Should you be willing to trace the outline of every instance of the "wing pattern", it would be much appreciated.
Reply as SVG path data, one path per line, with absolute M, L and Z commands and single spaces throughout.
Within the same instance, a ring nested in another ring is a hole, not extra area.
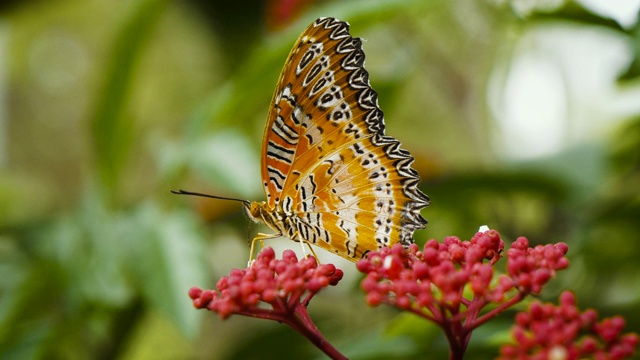
M 288 57 L 275 91 L 263 139 L 262 176 L 267 208 L 286 217 L 284 229 L 277 229 L 289 237 L 308 242 L 352 260 L 357 260 L 367 252 L 399 242 L 405 245 L 412 243 L 414 230 L 424 228 L 426 221 L 420 214 L 420 210 L 429 205 L 429 198 L 416 187 L 421 178 L 411 166 L 414 160 L 409 152 L 401 148 L 398 140 L 385 134 L 384 115 L 378 104 L 378 96 L 369 83 L 369 75 L 364 66 L 365 57 L 361 39 L 350 36 L 348 23 L 331 18 L 320 18 L 310 25 L 301 35 Z

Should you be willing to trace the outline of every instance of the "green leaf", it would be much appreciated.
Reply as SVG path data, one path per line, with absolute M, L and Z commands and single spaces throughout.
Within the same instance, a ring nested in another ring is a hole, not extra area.
M 199 328 L 198 321 L 202 316 L 193 307 L 187 291 L 193 286 L 205 287 L 209 284 L 202 237 L 199 233 L 197 224 L 189 212 L 184 211 L 164 212 L 155 203 L 145 203 L 132 218 L 132 225 L 140 226 L 140 229 L 132 239 L 131 265 L 138 281 L 144 299 L 153 308 L 158 309 L 174 322 L 186 337 L 194 338 Z
M 260 181 L 260 166 L 257 155 L 258 151 L 248 138 L 240 132 L 234 131 L 223 131 L 199 140 L 189 145 L 189 161 L 194 171 L 210 182 L 228 189 L 231 193 L 243 195 L 246 199 L 258 196 L 261 192 Z
M 135 73 L 135 66 L 143 49 L 146 41 L 160 16 L 167 1 L 145 0 L 130 3 L 131 7 L 130 12 L 125 18 L 111 51 L 111 57 L 108 67 L 104 73 L 104 83 L 91 121 L 93 142 L 95 148 L 96 162 L 102 183 L 107 190 L 112 192 L 106 194 L 110 199 L 116 191 L 116 187 L 121 170 L 126 161 L 129 148 L 131 143 L 135 137 L 133 119 L 126 115 L 127 102 L 130 95 L 131 86 Z

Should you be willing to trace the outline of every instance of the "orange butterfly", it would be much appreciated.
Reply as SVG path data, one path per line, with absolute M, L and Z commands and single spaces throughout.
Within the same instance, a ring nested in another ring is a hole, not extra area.
M 409 152 L 400 148 L 399 140 L 385 135 L 383 113 L 378 105 L 377 94 L 369 85 L 369 74 L 364 68 L 365 57 L 361 39 L 349 35 L 349 24 L 333 18 L 318 18 L 302 33 L 288 56 L 273 96 L 264 133 L 262 148 L 261 175 L 267 200 L 260 202 L 241 201 L 252 220 L 264 222 L 275 234 L 260 234 L 253 240 L 252 249 L 256 241 L 283 236 L 302 243 L 312 244 L 355 262 L 371 251 L 398 243 L 406 245 L 413 243 L 413 234 L 416 229 L 424 228 L 427 222 L 420 214 L 420 210 L 429 205 L 429 198 L 416 187 L 421 178 L 411 166 L 414 160 Z M 177 194 L 204 195 L 180 190 Z

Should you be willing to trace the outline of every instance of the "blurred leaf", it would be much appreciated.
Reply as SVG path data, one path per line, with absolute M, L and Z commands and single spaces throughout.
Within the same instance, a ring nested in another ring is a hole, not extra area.
M 561 152 L 550 157 L 546 157 L 523 163 L 519 167 L 526 169 L 529 173 L 544 177 L 549 180 L 555 180 L 562 190 L 567 191 L 563 194 L 557 192 L 555 196 L 569 196 L 568 200 L 574 201 L 579 203 L 591 198 L 598 187 L 604 182 L 607 175 L 607 162 L 605 150 L 603 144 L 596 142 L 590 143 L 583 143 L 577 146 L 570 147 Z M 580 164 L 580 166 L 571 166 L 574 164 Z
M 387 336 L 398 336 L 403 335 L 411 337 L 416 343 L 424 343 L 438 336 L 441 336 L 441 330 L 436 324 L 411 313 L 400 313 L 388 324 L 384 334 Z
M 47 293 L 48 286 L 40 281 L 46 273 L 44 267 L 30 263 L 19 248 L 11 246 L 11 242 L 6 238 L 0 238 L 0 273 L 5 274 L 0 279 L 0 353 L 3 359 L 17 359 L 34 358 L 38 352 L 42 351 L 44 340 L 51 330 L 50 326 L 42 322 L 35 321 L 41 314 L 43 310 L 35 311 L 31 307 L 40 302 L 39 294 Z
M 464 237 L 465 231 L 470 238 L 477 230 L 479 225 L 486 225 L 499 231 L 505 239 L 513 238 L 526 234 L 530 240 L 549 240 L 549 227 L 556 221 L 563 221 L 562 218 L 549 218 L 549 213 L 559 204 L 568 198 L 567 184 L 550 175 L 538 170 L 520 168 L 510 170 L 478 171 L 451 175 L 437 183 L 432 182 L 427 189 L 432 201 L 431 206 L 424 211 L 432 225 L 427 227 L 428 237 L 440 239 L 453 234 Z M 426 234 L 418 234 L 418 239 Z
M 0 353 L 3 360 L 11 360 L 34 359 L 43 357 L 43 345 L 45 344 L 46 336 L 49 335 L 50 327 L 45 324 L 39 323 L 38 324 L 32 323 L 14 330 L 11 335 L 11 341 L 6 343 L 3 340 L 0 349 Z
M 16 226 L 20 224 L 44 217 L 53 206 L 53 200 L 52 192 L 47 189 L 47 184 L 36 178 L 19 175 L 15 173 L 5 173 L 0 173 L 0 227 Z
M 530 17 L 531 20 L 557 20 L 565 22 L 577 22 L 587 25 L 604 27 L 616 32 L 630 35 L 632 42 L 634 54 L 632 61 L 625 72 L 620 75 L 620 80 L 632 80 L 640 77 L 640 23 L 636 22 L 633 28 L 629 29 L 623 28 L 618 22 L 613 19 L 604 17 L 587 9 L 579 1 L 566 1 L 561 8 L 551 12 L 539 12 Z
M 488 354 L 497 355 L 499 346 L 507 342 L 511 342 L 510 329 L 510 325 L 513 324 L 513 316 L 511 313 L 507 312 L 498 317 L 493 319 L 474 330 L 470 341 L 467 353 L 465 358 L 474 359 L 482 359 L 489 358 Z
M 361 26 L 379 26 L 385 19 L 389 19 L 414 13 L 423 13 L 431 11 L 437 8 L 444 8 L 449 3 L 445 0 L 434 0 L 430 1 L 414 0 L 400 0 L 391 2 L 386 0 L 372 0 L 364 2 L 355 0 L 357 1 L 340 1 L 326 2 L 318 7 L 312 14 L 298 21 L 301 24 L 307 24 L 314 20 L 315 14 L 323 14 L 321 16 L 333 16 L 351 23 L 357 23 Z
M 202 239 L 198 231 L 198 225 L 189 212 L 184 211 L 164 212 L 153 203 L 149 202 L 142 205 L 131 218 L 130 225 L 138 229 L 132 229 L 130 263 L 137 277 L 144 299 L 153 308 L 158 309 L 175 323 L 183 334 L 193 339 L 199 328 L 199 320 L 201 316 L 193 307 L 187 292 L 191 286 L 205 286 L 211 282 L 208 276 Z
M 610 153 L 613 165 L 616 166 L 616 170 L 620 173 L 621 177 L 635 173 L 640 173 L 640 117 L 631 120 L 620 129 L 616 133 L 614 137 L 610 142 Z
M 255 155 L 257 151 L 255 146 L 241 133 L 236 131 L 220 131 L 211 136 L 204 137 L 193 143 L 188 145 L 188 160 L 194 171 L 213 184 L 221 186 L 234 194 L 238 194 L 247 198 L 253 198 L 261 194 L 260 165 Z
M 549 12 L 545 11 L 536 12 L 535 14 L 530 17 L 530 20 L 558 20 L 572 22 L 580 22 L 589 25 L 594 25 L 606 27 L 616 31 L 620 31 L 623 30 L 619 23 L 612 19 L 601 16 L 590 11 L 577 1 L 565 1 L 561 7 Z
M 414 356 L 416 348 L 415 344 L 403 334 L 397 334 L 397 336 L 388 336 L 382 333 L 382 329 L 367 329 L 367 331 L 350 338 L 348 343 L 338 348 L 350 359 L 388 359 L 411 358 Z
M 138 60 L 146 42 L 168 1 L 144 0 L 128 3 L 130 12 L 124 19 L 122 26 L 111 51 L 110 63 L 105 73 L 104 84 L 91 121 L 93 142 L 95 146 L 96 163 L 102 183 L 106 189 L 108 198 L 113 199 L 120 173 L 127 158 L 129 147 L 135 136 L 135 130 L 133 119 L 125 113 L 135 70 L 135 66 Z
M 634 54 L 633 60 L 627 69 L 620 77 L 621 80 L 634 80 L 640 77 L 640 22 L 636 22 L 635 26 L 628 32 L 631 37 Z
M 271 360 L 294 359 L 309 359 L 315 354 L 322 354 L 321 350 L 318 349 L 309 342 L 301 335 L 289 327 L 283 324 L 272 322 L 267 325 L 263 324 L 263 328 L 252 329 L 243 332 L 244 334 L 231 344 L 228 352 L 222 358 L 229 360 L 235 359 L 239 360 L 250 359 Z M 218 326 L 230 326 L 227 324 L 221 324 Z
M 178 359 L 187 357 L 190 352 L 190 344 L 185 337 L 183 337 L 174 324 L 169 321 L 167 317 L 155 312 L 148 312 L 139 323 L 134 333 L 129 341 L 128 348 L 120 360 L 141 360 L 152 359 L 161 360 Z
M 42 254 L 59 265 L 68 282 L 69 299 L 76 299 L 112 307 L 123 307 L 133 299 L 135 290 L 132 286 L 131 279 L 125 268 L 129 255 L 124 250 L 129 239 L 126 232 L 126 226 L 121 215 L 110 211 L 97 193 L 89 191 L 81 204 L 73 214 L 61 216 L 39 235 Z

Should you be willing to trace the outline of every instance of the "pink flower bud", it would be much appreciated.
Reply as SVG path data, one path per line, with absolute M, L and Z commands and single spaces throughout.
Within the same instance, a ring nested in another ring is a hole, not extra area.
M 502 359 L 545 358 L 558 355 L 557 350 L 562 349 L 562 358 L 573 359 L 583 358 L 604 359 L 621 359 L 632 355 L 637 344 L 638 334 L 627 334 L 623 335 L 624 319 L 617 317 L 605 319 L 598 323 L 597 316 L 593 310 L 589 310 L 581 314 L 575 305 L 575 295 L 569 292 L 563 292 L 559 298 L 560 306 L 549 303 L 545 304 L 535 301 L 530 305 L 528 311 L 516 314 L 516 323 L 512 330 L 512 335 L 517 345 L 506 345 L 501 349 Z M 626 342 L 627 336 L 637 341 Z
M 366 301 L 368 305 L 373 306 L 377 306 L 381 303 L 383 298 L 381 294 L 380 293 L 375 291 L 372 291 L 366 294 Z
M 583 340 L 582 341 L 582 350 L 581 352 L 585 354 L 591 354 L 596 352 L 597 350 L 598 345 L 596 340 L 591 336 L 585 336 Z
M 529 246 L 529 240 L 524 237 L 518 237 L 514 243 L 512 245 L 511 249 L 526 250 Z
M 203 291 L 201 288 L 197 287 L 191 287 L 189 290 L 189 297 L 192 299 L 194 299 L 199 298 Z

